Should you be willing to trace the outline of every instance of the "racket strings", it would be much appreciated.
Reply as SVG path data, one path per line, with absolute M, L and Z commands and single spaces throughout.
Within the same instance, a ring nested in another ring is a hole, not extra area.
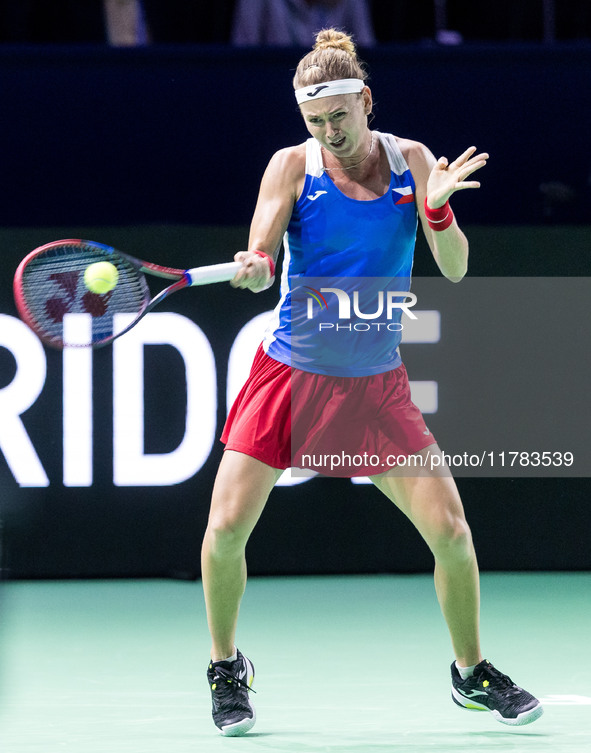
M 89 314 L 92 318 L 92 342 L 100 341 L 113 335 L 113 317 L 115 313 L 126 313 L 136 315 L 142 312 L 149 302 L 150 294 L 144 277 L 129 260 L 115 253 L 72 245 L 65 245 L 48 249 L 30 260 L 24 270 L 22 278 L 22 291 L 30 315 L 45 336 L 58 342 L 63 342 L 63 322 L 65 314 Z M 116 266 L 119 276 L 117 284 L 113 290 L 103 294 L 92 293 L 84 284 L 84 272 L 89 265 L 99 261 L 108 261 Z

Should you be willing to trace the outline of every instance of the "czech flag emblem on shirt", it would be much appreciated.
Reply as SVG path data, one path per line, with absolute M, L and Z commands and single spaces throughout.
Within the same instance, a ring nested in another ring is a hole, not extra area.
M 394 200 L 395 205 L 400 205 L 414 202 L 414 195 L 412 186 L 404 186 L 391 189 L 393 190 L 394 196 L 395 202 Z

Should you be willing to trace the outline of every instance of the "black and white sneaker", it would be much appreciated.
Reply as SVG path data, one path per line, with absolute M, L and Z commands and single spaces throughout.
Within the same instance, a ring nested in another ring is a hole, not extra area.
M 255 709 L 250 702 L 249 692 L 256 692 L 251 689 L 255 673 L 253 665 L 241 652 L 237 650 L 237 658 L 234 662 L 222 661 L 209 663 L 207 675 L 212 695 L 212 714 L 214 722 L 223 736 L 242 736 L 254 726 L 256 719 Z
M 454 662 L 451 666 L 452 684 L 452 699 L 457 705 L 470 710 L 489 710 L 499 722 L 509 725 L 519 726 L 531 723 L 539 718 L 543 713 L 543 707 L 536 698 L 526 691 L 514 684 L 510 678 L 499 671 L 485 659 L 475 667 L 473 676 L 463 681 Z

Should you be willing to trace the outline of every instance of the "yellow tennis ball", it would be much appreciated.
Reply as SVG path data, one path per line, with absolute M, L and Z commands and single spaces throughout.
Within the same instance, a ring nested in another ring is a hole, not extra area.
M 92 263 L 86 269 L 84 275 L 84 281 L 87 288 L 92 292 L 98 294 L 103 294 L 112 290 L 117 284 L 119 275 L 116 266 L 111 263 L 106 261 Z

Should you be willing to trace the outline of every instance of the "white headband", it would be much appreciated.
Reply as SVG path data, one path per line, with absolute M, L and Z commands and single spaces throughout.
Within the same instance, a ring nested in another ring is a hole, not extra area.
M 296 99 L 298 104 L 309 101 L 339 94 L 359 93 L 365 85 L 364 81 L 360 79 L 349 78 L 347 79 L 333 80 L 305 87 L 295 90 Z

